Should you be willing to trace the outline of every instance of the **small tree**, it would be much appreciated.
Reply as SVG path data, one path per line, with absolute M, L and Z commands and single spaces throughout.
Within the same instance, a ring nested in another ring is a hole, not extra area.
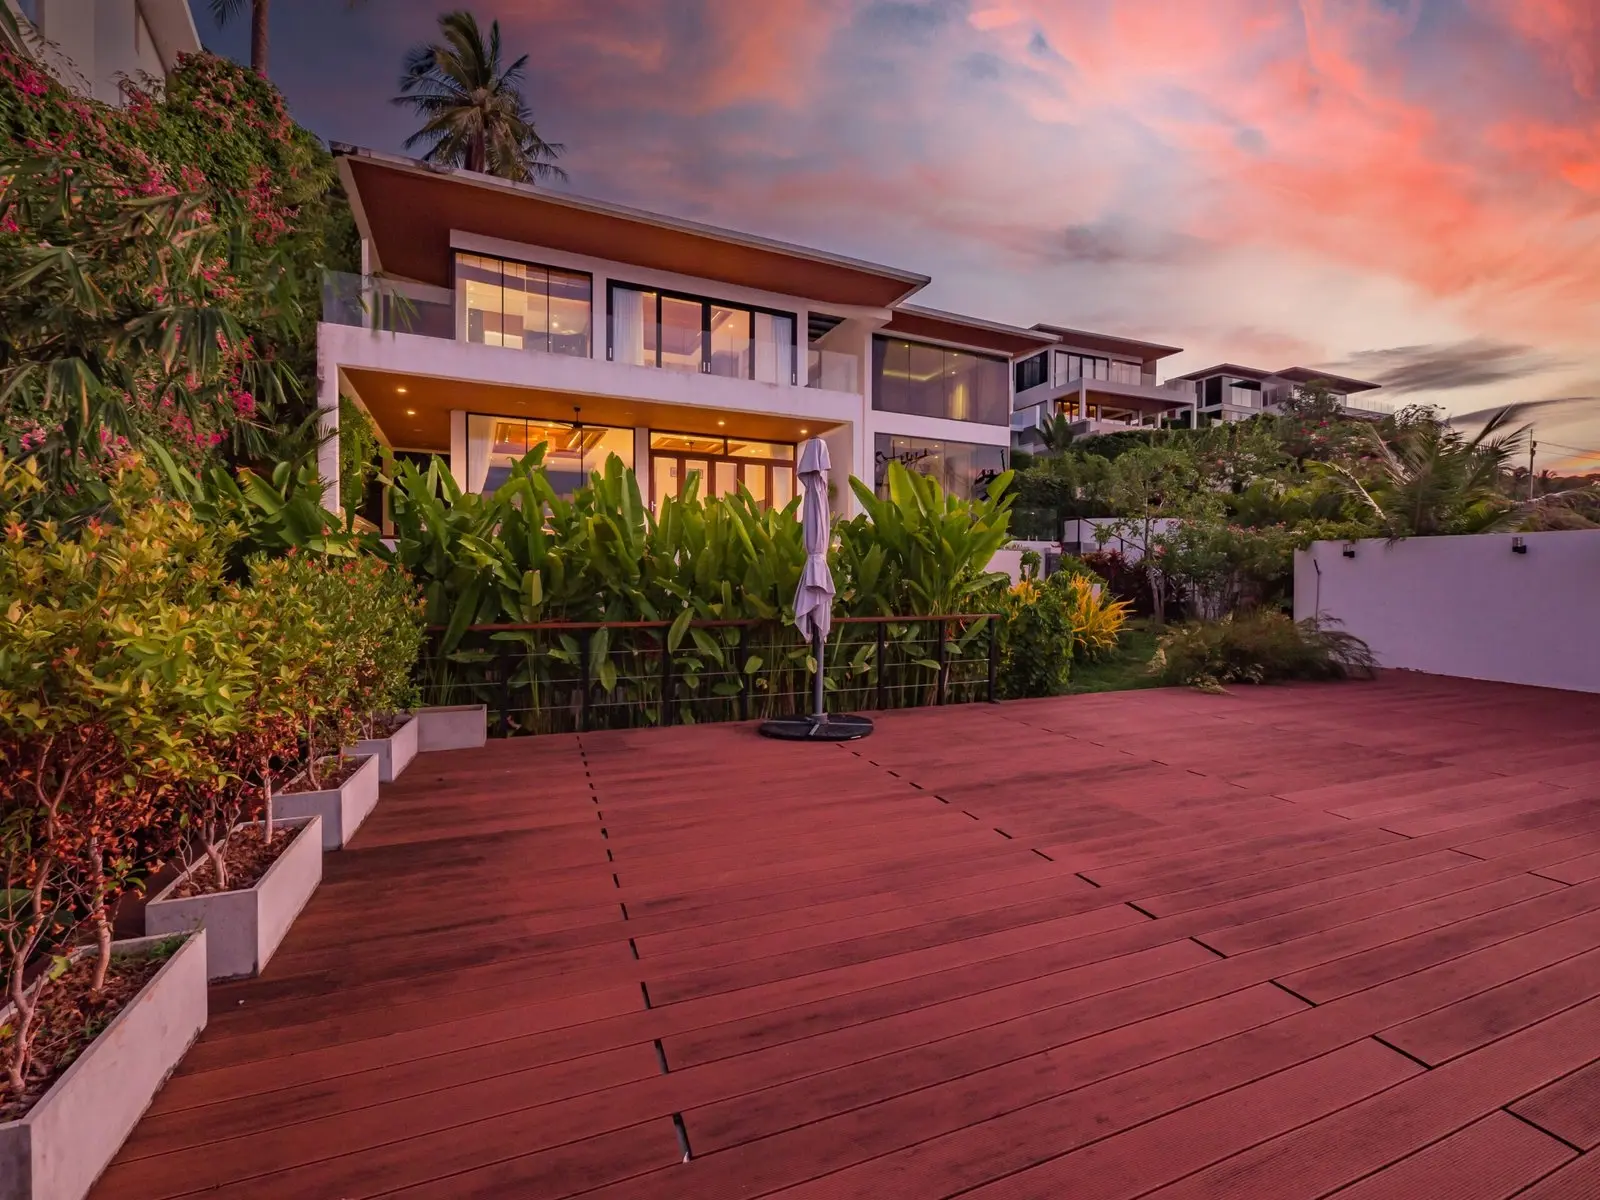
M 1109 494 L 1112 503 L 1121 516 L 1114 527 L 1138 543 L 1146 560 L 1154 619 L 1159 623 L 1165 620 L 1167 580 L 1161 561 L 1163 542 L 1157 532 L 1163 520 L 1192 514 L 1207 498 L 1194 492 L 1198 481 L 1192 458 L 1171 446 L 1138 446 L 1119 455 L 1111 464 Z

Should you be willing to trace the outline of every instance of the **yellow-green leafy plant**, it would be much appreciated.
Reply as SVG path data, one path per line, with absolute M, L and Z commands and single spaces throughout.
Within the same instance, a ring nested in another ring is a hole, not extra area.
M 1131 612 L 1132 604 L 1116 599 L 1105 584 L 1082 573 L 1059 572 L 1046 584 L 1047 590 L 1059 598 L 1063 606 L 1074 658 L 1084 661 L 1096 661 L 1114 651 Z

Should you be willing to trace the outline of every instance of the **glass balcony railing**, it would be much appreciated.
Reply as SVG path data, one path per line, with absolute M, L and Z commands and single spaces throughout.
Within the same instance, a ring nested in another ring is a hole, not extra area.
M 323 272 L 322 323 L 397 333 L 406 333 L 451 340 L 456 338 L 456 297 L 450 289 L 339 272 Z
M 828 350 L 808 349 L 807 354 L 807 368 L 806 387 L 817 388 L 860 395 L 860 360 L 858 355 Z

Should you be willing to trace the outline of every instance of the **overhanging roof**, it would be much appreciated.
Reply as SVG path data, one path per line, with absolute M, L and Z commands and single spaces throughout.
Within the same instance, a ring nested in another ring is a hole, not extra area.
M 180 54 L 198 54 L 203 48 L 187 0 L 144 0 L 140 8 L 163 66 L 169 71 L 175 69 Z
M 1088 350 L 1111 354 L 1125 354 L 1147 363 L 1181 353 L 1182 348 L 1141 340 L 1057 326 L 1043 323 L 1033 325 L 1034 330 L 1054 335 L 1059 341 Z
M 371 239 L 378 268 L 392 275 L 441 286 L 450 285 L 452 230 L 518 242 L 825 303 L 874 308 L 891 307 L 928 284 L 927 276 L 485 175 L 347 147 L 337 147 L 339 169 L 363 236 Z
M 1012 356 L 1029 353 L 1055 343 L 1057 339 L 1054 335 L 919 306 L 901 305 L 895 309 L 884 332 L 911 338 L 922 338 L 974 347 Z
M 1173 378 L 1198 381 L 1215 375 L 1227 375 L 1239 378 L 1260 381 L 1271 377 L 1275 372 L 1247 367 L 1231 363 L 1222 363 Z
M 1307 384 L 1319 381 L 1324 382 L 1345 394 L 1349 394 L 1379 389 L 1382 385 L 1303 367 L 1292 367 L 1275 372 L 1277 377 L 1299 384 Z
M 1276 378 L 1295 384 L 1308 384 L 1320 381 L 1345 394 L 1351 394 L 1379 389 L 1381 385 L 1310 368 L 1296 366 L 1273 371 L 1250 368 L 1228 362 L 1176 377 L 1180 379 L 1197 381 L 1211 376 L 1225 375 L 1258 381 Z

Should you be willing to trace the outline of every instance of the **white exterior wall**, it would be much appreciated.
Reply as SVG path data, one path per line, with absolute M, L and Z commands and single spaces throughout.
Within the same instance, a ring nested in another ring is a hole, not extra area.
M 1342 629 L 1366 641 L 1382 665 L 1444 675 L 1600 693 L 1600 530 L 1414 538 L 1391 544 L 1379 539 L 1354 542 L 1354 558 L 1343 557 L 1344 543 L 1320 542 L 1295 556 L 1295 617 L 1337 618 Z M 1513 553 L 1513 535 L 1522 537 L 1527 553 Z
M 120 77 L 136 78 L 142 74 L 158 78 L 175 65 L 179 54 L 199 52 L 201 45 L 186 0 L 35 0 L 35 27 L 44 44 L 34 48 L 39 60 L 67 85 L 106 104 L 119 104 L 122 100 Z M 3 0 L 19 12 L 15 0 Z

